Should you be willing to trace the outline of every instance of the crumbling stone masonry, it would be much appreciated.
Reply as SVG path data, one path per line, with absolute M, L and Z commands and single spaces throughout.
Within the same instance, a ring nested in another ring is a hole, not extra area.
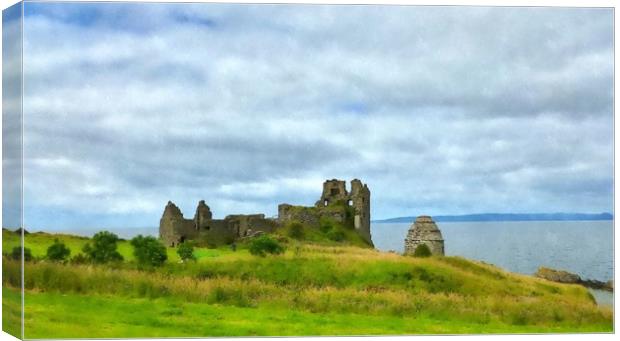
M 413 255 L 417 247 L 422 244 L 426 244 L 433 255 L 444 255 L 444 241 L 441 233 L 437 226 L 430 216 L 419 216 L 411 226 L 405 240 L 405 255 Z
M 211 245 L 218 245 L 230 243 L 237 239 L 248 235 L 258 231 L 266 232 L 270 232 L 275 228 L 276 224 L 275 220 L 265 218 L 264 214 L 242 215 L 230 215 L 223 219 L 213 219 L 211 210 L 202 199 L 197 207 L 194 219 L 185 219 L 179 208 L 173 203 L 169 201 L 161 218 L 159 231 L 160 239 L 168 246 L 175 246 L 187 240 L 198 240 Z
M 367 186 L 357 179 L 351 180 L 351 192 L 347 191 L 345 181 L 333 179 L 324 181 L 322 195 L 313 207 L 295 206 L 287 204 L 281 204 L 278 208 L 278 222 L 283 225 L 291 221 L 297 221 L 310 226 L 318 226 L 320 219 L 323 217 L 329 218 L 337 222 L 346 224 L 349 223 L 354 227 L 356 231 L 369 245 L 373 245 L 370 230 L 370 192 Z
M 309 226 L 318 228 L 321 218 L 327 218 L 354 228 L 357 232 L 368 244 L 372 245 L 370 230 L 370 192 L 367 186 L 357 179 L 351 180 L 351 192 L 347 191 L 345 181 L 333 179 L 324 182 L 321 198 L 313 207 L 295 206 L 287 204 L 278 205 L 278 219 L 265 218 L 264 214 L 238 215 L 229 215 L 222 219 L 213 219 L 211 210 L 203 199 L 199 202 L 193 219 L 185 219 L 179 208 L 173 203 L 169 201 L 160 220 L 159 234 L 162 241 L 168 246 L 175 246 L 187 240 L 196 240 L 213 245 L 229 244 L 238 239 L 254 235 L 258 233 L 271 232 L 275 229 L 293 221 L 297 221 Z
M 197 235 L 197 228 L 194 220 L 184 219 L 181 211 L 175 204 L 169 201 L 160 220 L 160 225 L 159 232 L 160 238 L 167 246 L 174 246 L 188 239 L 194 239 Z

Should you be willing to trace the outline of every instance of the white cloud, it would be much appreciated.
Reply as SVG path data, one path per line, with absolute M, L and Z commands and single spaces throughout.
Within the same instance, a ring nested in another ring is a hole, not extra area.
M 70 5 L 28 4 L 37 8 L 27 17 L 25 28 L 27 199 L 33 207 L 109 214 L 136 214 L 149 224 L 156 222 L 167 199 L 177 202 L 189 217 L 199 199 L 206 199 L 216 215 L 257 212 L 274 213 L 279 202 L 310 204 L 319 196 L 324 178 L 359 178 L 368 183 L 373 194 L 373 214 L 375 218 L 422 213 L 441 214 L 493 211 L 611 211 L 612 153 L 612 78 L 613 74 L 612 11 L 594 9 L 320 6 L 181 5 Z M 68 165 L 41 164 L 35 160 L 67 160 Z M 81 22 L 91 11 L 99 13 L 96 20 Z M 54 224 L 81 224 L 66 218 L 59 218 Z M 149 20 L 135 23 L 136 15 Z

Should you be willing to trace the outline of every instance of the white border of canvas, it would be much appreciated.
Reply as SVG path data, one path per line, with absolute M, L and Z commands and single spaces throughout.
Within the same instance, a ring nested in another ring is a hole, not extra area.
M 551 6 L 574 7 L 605 7 L 614 8 L 614 13 L 617 6 L 616 1 L 606 0 L 592 0 L 588 1 L 578 0 L 505 0 L 501 1 L 493 0 L 443 0 L 439 1 L 409 0 L 385 0 L 381 1 L 357 0 L 290 0 L 286 1 L 278 0 L 241 0 L 237 1 L 227 0 L 212 1 L 196 0 L 192 1 L 174 0 L 159 1 L 153 0 L 117 0 L 95 1 L 73 0 L 60 0 L 64 2 L 162 2 L 241 3 L 275 3 L 328 4 L 383 4 L 406 5 L 438 5 L 481 6 Z M 610 340 L 617 338 L 614 334 L 556 334 L 552 335 L 546 334 L 523 334 L 519 335 L 460 335 L 456 337 L 462 340 L 475 340 L 481 338 L 485 339 L 518 340 L 524 338 L 530 340 L 580 340 L 587 338 Z M 432 336 L 382 336 L 376 337 L 372 336 L 366 337 L 304 337 L 305 340 L 312 341 L 339 340 L 347 341 L 380 340 L 386 339 L 397 340 L 413 340 L 417 341 L 432 340 L 449 340 L 456 336 L 434 335 Z M 614 119 L 614 160 L 615 161 L 618 151 L 615 137 L 615 133 L 620 126 L 619 122 Z M 616 19 L 614 14 L 614 51 L 618 41 Z M 615 99 L 618 94 L 614 68 L 614 117 L 616 110 L 616 104 Z M 15 337 L 1 331 L 0 340 L 15 340 Z M 3 10 L 18 2 L 14 0 L 2 2 L 1 9 Z M 248 340 L 272 340 L 295 339 L 293 338 L 263 338 L 242 338 Z M 614 163 L 614 179 L 618 179 L 619 172 Z M 615 200 L 614 201 L 614 214 L 620 211 Z M 614 314 L 614 329 L 617 330 L 618 324 L 617 318 Z M 614 245 L 618 245 L 618 234 L 614 234 Z M 152 338 L 151 340 L 187 340 L 185 339 L 160 339 Z M 614 53 L 615 59 L 614 65 L 618 64 L 618 55 Z M 614 252 L 614 264 L 617 264 L 617 254 Z M 227 340 L 223 338 L 209 338 L 209 340 Z M 614 198 L 616 191 L 616 184 L 614 180 Z M 614 218 L 614 232 L 617 222 Z M 0 37 L 2 32 L 2 25 L 0 25 Z M 29 0 L 45 2 L 45 0 Z M 617 273 L 613 281 L 617 281 Z M 617 297 L 613 296 L 616 304 Z M 3 87 L 0 83 L 0 92 Z M 0 133 L 1 131 L 1 119 L 0 121 Z

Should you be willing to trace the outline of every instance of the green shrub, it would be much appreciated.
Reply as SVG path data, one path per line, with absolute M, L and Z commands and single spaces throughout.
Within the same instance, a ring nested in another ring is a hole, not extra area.
M 167 259 L 167 252 L 165 246 L 157 239 L 155 237 L 138 235 L 132 239 L 130 243 L 134 248 L 133 254 L 139 266 L 144 267 L 150 267 L 161 266 Z
M 83 248 L 83 252 L 89 259 L 91 261 L 95 263 L 105 263 L 113 261 L 122 261 L 123 258 L 117 250 L 117 242 L 119 239 L 116 234 L 106 231 L 102 231 L 95 234 L 92 239 L 93 246 L 88 242 Z
M 69 248 L 66 247 L 64 243 L 61 242 L 57 239 L 55 239 L 53 244 L 47 249 L 47 259 L 54 261 L 65 261 L 69 256 L 71 252 Z
M 320 225 L 319 230 L 323 233 L 327 233 L 333 229 L 333 227 L 332 223 L 328 222 L 322 222 Z
M 11 259 L 16 260 L 20 260 L 22 255 L 21 247 L 18 246 L 13 248 L 11 253 L 10 255 Z
M 290 240 L 289 238 L 285 236 L 275 235 L 274 237 L 278 243 L 287 244 L 291 241 Z
M 251 240 L 249 247 L 249 251 L 251 254 L 260 256 L 265 257 L 266 253 L 275 254 L 280 254 L 284 252 L 284 249 L 277 241 L 266 235 L 262 235 Z
M 345 235 L 343 231 L 337 230 L 332 230 L 327 233 L 327 236 L 330 240 L 338 242 L 345 240 Z
M 425 244 L 419 244 L 421 245 L 417 246 L 414 252 L 413 256 L 416 257 L 427 257 L 431 256 L 431 251 L 429 247 Z
M 78 254 L 74 256 L 70 259 L 70 263 L 73 264 L 84 264 L 88 263 L 89 260 L 87 256 L 86 256 L 82 253 L 78 253 Z
M 190 260 L 195 260 L 196 258 L 194 254 L 194 249 L 190 242 L 183 242 L 178 245 L 177 249 L 177 253 L 179 256 L 184 262 Z
M 298 240 L 300 240 L 304 239 L 304 235 L 305 236 L 302 224 L 298 222 L 293 222 L 289 227 L 288 236 L 292 238 Z
M 11 258 L 15 260 L 20 260 L 22 256 L 22 248 L 19 246 L 13 248 L 11 254 Z M 24 261 L 30 261 L 33 259 L 31 251 L 28 247 L 23 249 Z

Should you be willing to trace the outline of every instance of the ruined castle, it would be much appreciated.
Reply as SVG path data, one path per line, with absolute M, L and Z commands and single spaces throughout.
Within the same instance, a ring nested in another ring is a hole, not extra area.
M 341 224 L 356 231 L 369 245 L 373 246 L 370 231 L 370 192 L 367 186 L 357 179 L 351 180 L 351 190 L 347 191 L 345 181 L 333 179 L 324 182 L 322 195 L 314 206 L 295 206 L 288 204 L 278 205 L 278 218 L 266 218 L 264 214 L 236 215 L 229 215 L 222 219 L 213 219 L 211 210 L 204 200 L 200 200 L 193 219 L 185 219 L 179 208 L 173 203 L 169 201 L 165 208 L 160 222 L 159 233 L 160 239 L 168 246 L 175 246 L 187 240 L 196 240 L 209 245 L 217 245 L 228 244 L 240 239 L 262 233 L 267 233 L 293 222 L 298 222 L 310 228 L 318 228 L 322 220 L 327 219 Z
M 294 206 L 287 204 L 280 204 L 278 207 L 278 219 L 279 223 L 284 224 L 291 221 L 297 221 L 312 226 L 318 226 L 320 222 L 321 218 L 327 218 L 354 228 L 359 235 L 369 244 L 372 245 L 370 230 L 370 192 L 367 186 L 357 179 L 351 180 L 351 192 L 347 191 L 345 181 L 333 179 L 324 182 L 321 198 L 316 202 L 314 207 Z

